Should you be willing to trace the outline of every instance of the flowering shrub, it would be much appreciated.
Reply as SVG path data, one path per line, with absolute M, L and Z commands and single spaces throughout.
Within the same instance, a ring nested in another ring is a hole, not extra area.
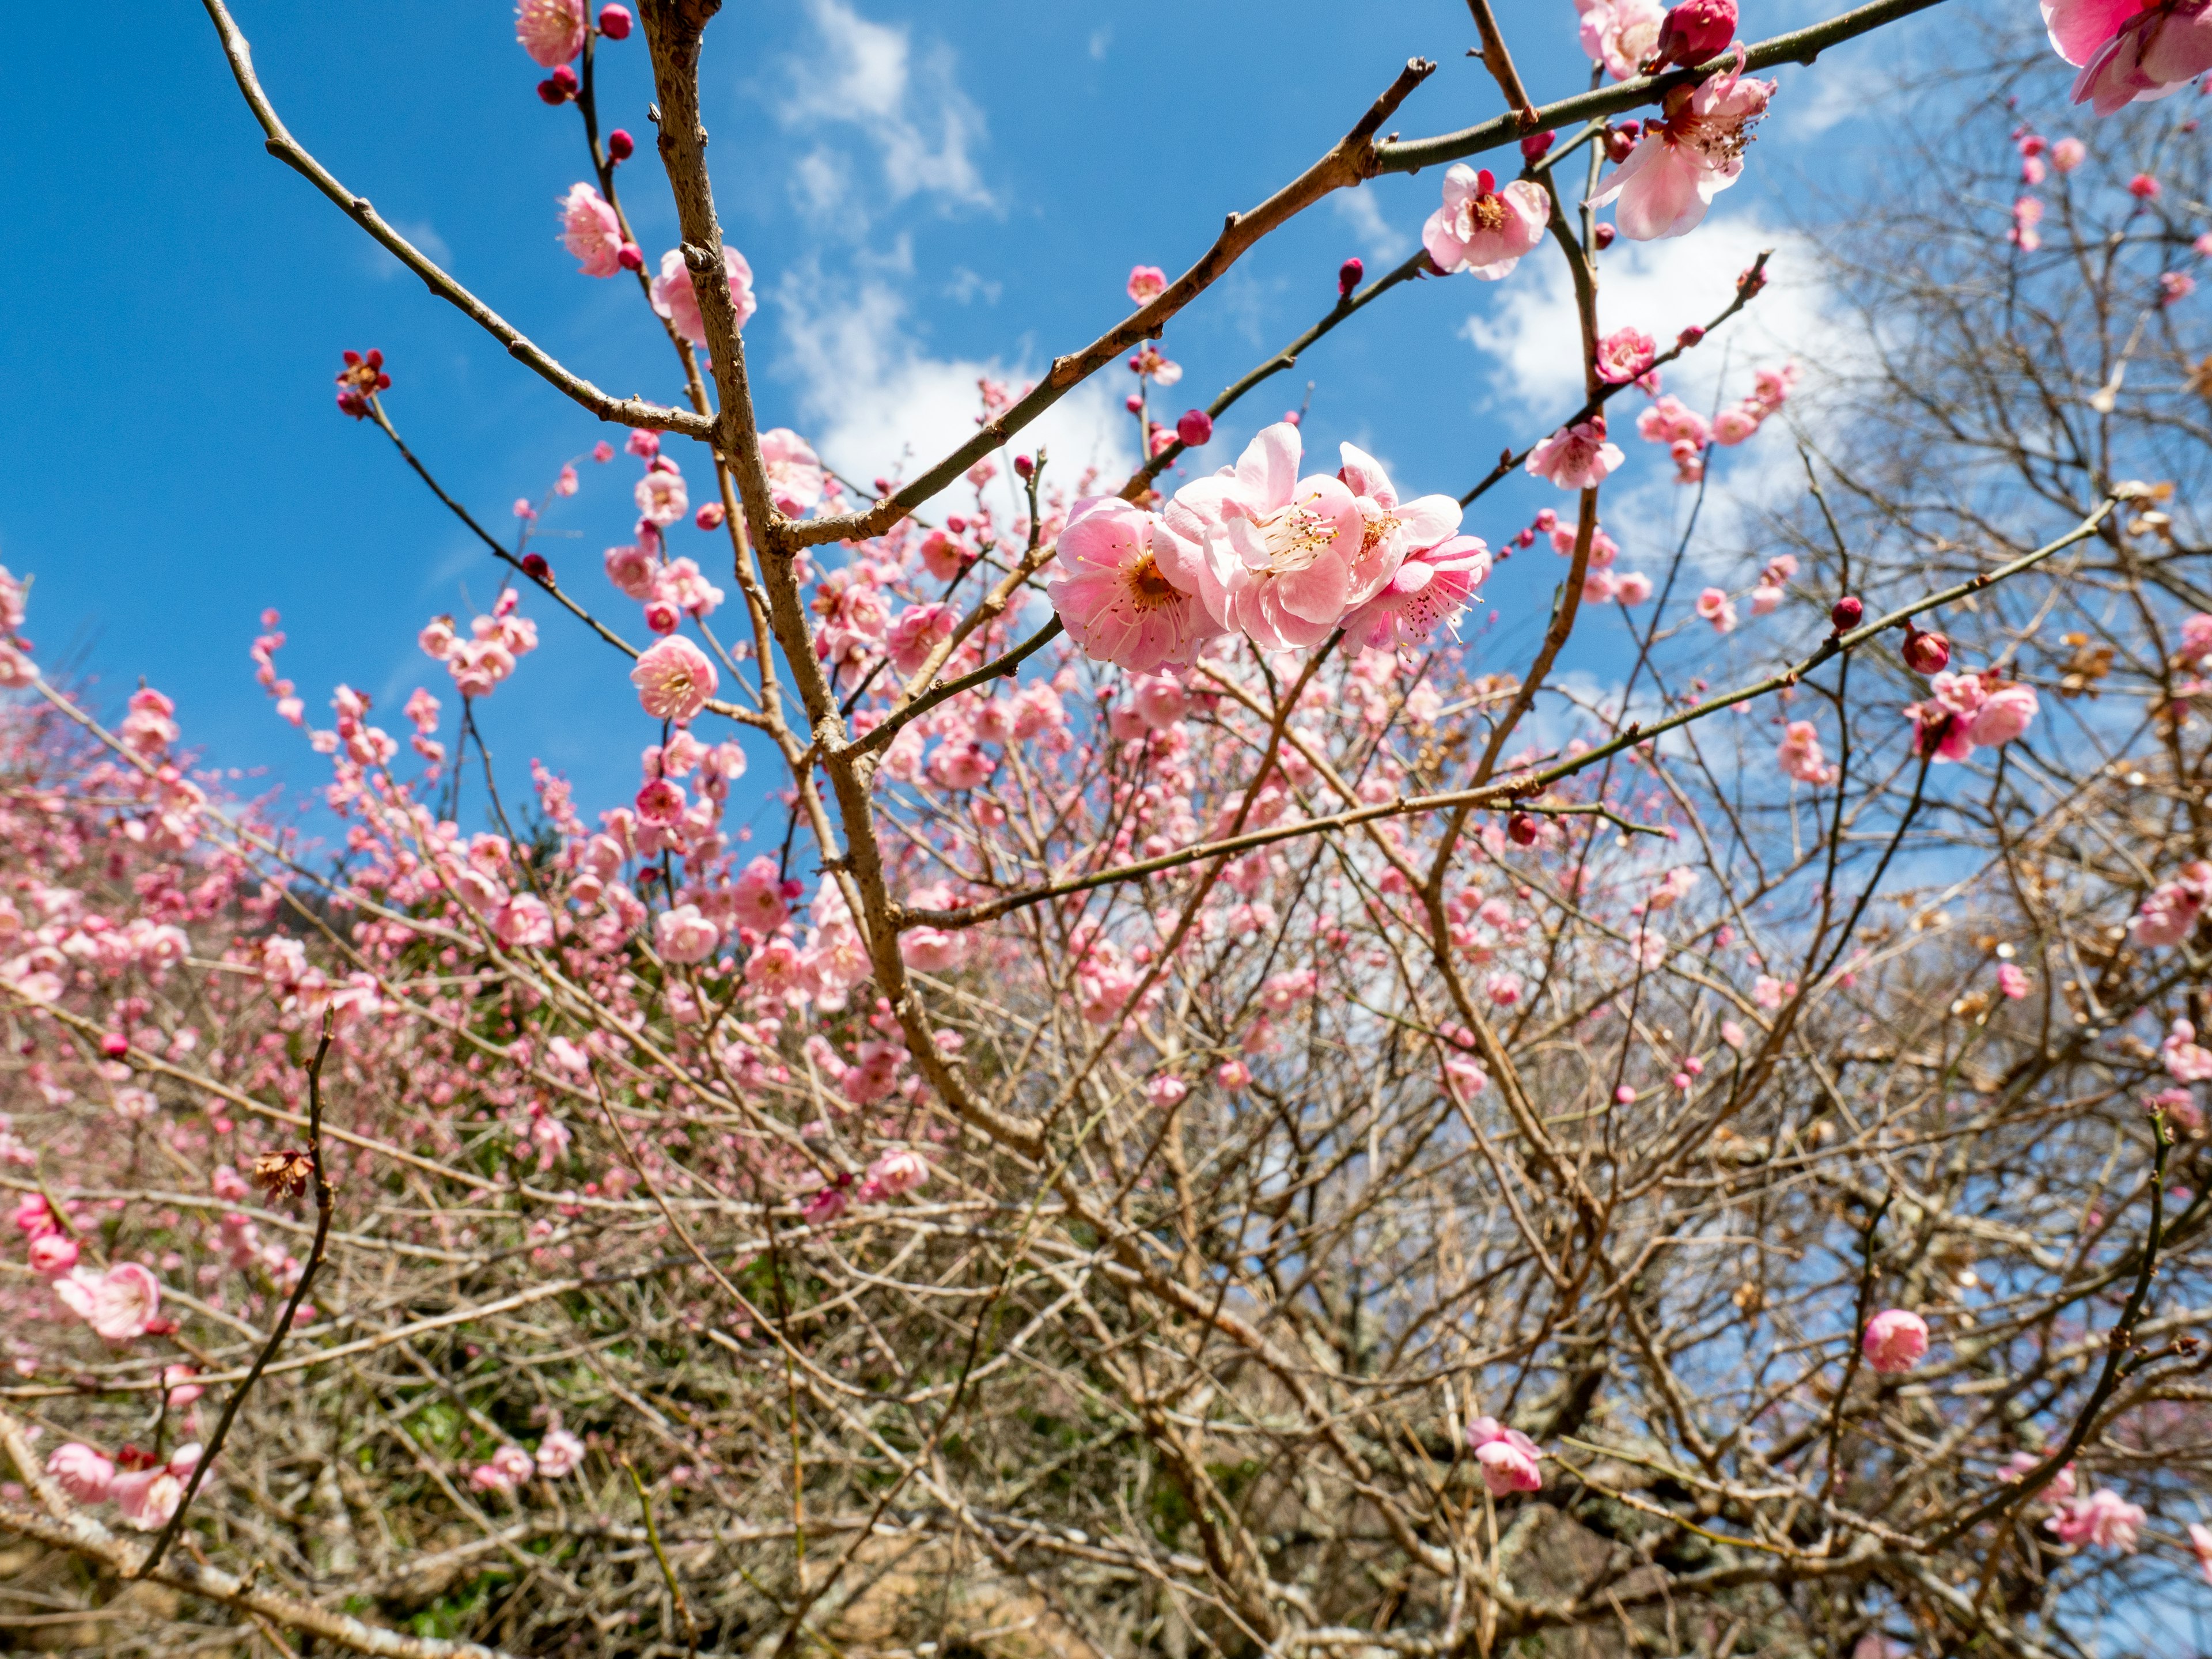
M 27 585 L 0 571 L 0 982 L 13 1079 L 0 1143 L 19 1251 L 0 1284 L 0 1528 L 33 1541 L 42 1596 L 79 1596 L 67 1561 L 171 1585 L 205 1618 L 373 1652 L 915 1650 L 920 1641 L 1093 1650 L 1675 1651 L 1685 1627 L 1742 1651 L 2049 1650 L 2212 1568 L 2198 1339 L 2207 1299 L 2204 1009 L 2212 591 L 2195 573 L 2206 367 L 2183 348 L 2203 181 L 2133 174 L 2176 122 L 2136 111 L 2085 142 L 2014 132 L 1974 210 L 1853 228 L 1959 268 L 1898 305 L 1812 419 L 1795 362 L 1729 371 L 1736 400 L 1698 414 L 1663 380 L 1766 287 L 1763 256 L 1717 319 L 1607 317 L 1596 279 L 1607 242 L 1689 234 L 1732 181 L 1777 86 L 1751 76 L 1905 10 L 1877 6 L 1777 46 L 1743 46 L 1729 0 L 1579 7 L 1600 88 L 1565 143 L 1534 115 L 1429 140 L 1376 140 L 1427 72 L 1414 64 L 1325 159 L 1182 275 L 1133 268 L 1130 317 L 1032 387 L 981 384 L 977 432 L 920 473 L 860 492 L 792 429 L 758 430 L 744 374 L 754 267 L 718 233 L 696 123 L 702 7 L 526 0 L 515 25 L 549 106 L 580 105 L 592 176 L 556 195 L 552 235 L 585 276 L 636 284 L 692 390 L 687 408 L 609 398 L 513 337 L 516 358 L 629 434 L 562 465 L 506 543 L 435 487 L 503 570 L 489 612 L 422 626 L 424 679 L 392 721 L 359 690 L 296 685 L 271 611 L 249 653 L 276 718 L 325 760 L 334 862 L 263 803 L 222 797 L 170 697 L 142 687 L 111 731 L 24 640 Z M 1422 251 L 1374 283 L 1347 260 L 1316 334 L 1414 279 L 1529 282 L 1555 255 L 1578 305 L 1586 397 L 1464 494 L 1421 493 L 1361 449 L 1267 422 L 1216 472 L 1169 475 L 1261 375 L 1164 425 L 1146 410 L 1183 371 L 1155 342 L 1292 204 L 1446 161 Z M 475 726 L 551 627 L 590 630 L 643 740 L 633 796 L 588 805 L 544 767 L 501 779 Z M 1622 472 L 1706 490 L 1737 453 L 1771 471 L 1800 418 L 1807 494 L 1756 519 L 1744 557 L 1624 571 L 1599 501 Z M 2200 5 L 2047 7 L 2079 99 L 2113 110 L 2199 75 Z M 641 25 L 684 241 L 648 263 L 617 186 L 633 141 L 599 129 L 591 65 Z M 1130 478 L 1065 477 L 1019 434 L 1073 380 L 1126 360 L 1146 461 Z M 537 513 L 610 477 L 627 480 L 636 527 L 592 572 L 527 550 Z M 404 456 L 405 357 L 346 352 L 339 408 Z M 1492 629 L 1485 584 L 1540 541 L 1561 564 L 1550 613 Z M 1575 495 L 1507 531 L 1482 497 L 1515 472 Z M 222 5 L 209 4 L 272 146 L 323 182 L 276 119 Z M 759 798 L 743 738 L 771 759 L 782 825 L 757 847 L 731 807 Z M 1561 671 L 1562 652 L 1602 631 L 1620 660 L 1595 696 Z M 1612 226 L 1571 224 L 1564 163 L 1581 147 Z M 449 300 L 476 302 L 333 183 L 326 186 Z M 1527 100 L 1486 6 L 1481 49 L 1510 111 Z M 1527 130 L 1520 179 L 1462 166 Z M 1870 295 L 1914 280 L 1901 258 L 1859 273 Z

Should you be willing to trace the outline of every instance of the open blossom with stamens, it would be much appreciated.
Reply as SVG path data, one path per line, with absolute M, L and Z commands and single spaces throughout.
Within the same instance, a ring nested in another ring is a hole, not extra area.
M 1304 648 L 1324 640 L 1345 614 L 1353 592 L 1353 574 L 1368 529 L 1353 493 L 1338 476 L 1297 476 L 1303 452 L 1297 427 L 1279 422 L 1256 434 L 1235 467 L 1183 486 L 1169 503 L 1164 520 L 1170 532 L 1201 551 L 1196 568 L 1199 589 L 1207 611 L 1221 627 L 1244 634 L 1264 650 Z
M 650 283 L 651 306 L 657 313 L 670 321 L 681 337 L 693 345 L 705 345 L 706 335 L 693 279 L 679 250 L 670 250 L 662 256 L 659 275 Z M 738 327 L 743 329 L 757 310 L 750 265 L 739 251 L 725 244 L 723 253 Z
M 1490 572 L 1492 556 L 1484 542 L 1474 537 L 1456 536 L 1430 548 L 1407 555 L 1385 588 L 1343 619 L 1347 639 L 1372 650 L 1425 644 L 1438 628 L 1454 625 Z
M 153 1532 L 165 1526 L 182 1502 L 184 1492 L 202 1455 L 202 1448 L 195 1443 L 180 1447 L 163 1463 L 115 1476 L 107 1490 L 125 1523 L 140 1531 Z
M 802 517 L 819 501 L 824 491 L 825 474 L 817 454 L 805 439 L 788 428 L 775 428 L 761 434 L 760 447 L 772 499 L 777 510 L 793 518 Z
M 143 1336 L 157 1318 L 161 1298 L 160 1284 L 150 1271 L 136 1262 L 122 1262 L 103 1272 L 80 1267 L 52 1281 L 56 1295 L 105 1340 L 111 1342 L 130 1341 Z
M 2179 945 L 2194 928 L 2206 901 L 2212 896 L 2212 864 L 2199 860 L 2184 866 L 2175 879 L 2160 884 L 2143 900 L 2138 914 L 2130 924 L 2130 934 L 2137 945 L 2153 948 Z
M 1200 594 L 1197 550 L 1170 530 L 1160 517 L 1115 497 L 1079 502 L 1057 543 L 1057 556 L 1046 585 L 1048 599 L 1075 642 L 1087 655 L 1141 673 L 1190 664 L 1204 643 L 1221 631 Z
M 1583 50 L 1594 62 L 1602 64 L 1615 80 L 1625 80 L 1639 73 L 1641 64 L 1656 49 L 1667 12 L 1661 0 L 1593 0 L 1586 5 L 1577 0 L 1580 12 L 1579 33 Z
M 1526 471 L 1532 475 L 1548 478 L 1561 488 L 1577 490 L 1594 488 L 1624 462 L 1625 453 L 1607 438 L 1607 424 L 1602 415 L 1593 415 L 1589 419 L 1553 433 L 1532 448 L 1526 463 Z
M 1732 598 L 1723 588 L 1708 587 L 1701 592 L 1694 605 L 1696 615 L 1711 623 L 1717 633 L 1724 634 L 1733 631 L 1738 623 L 1738 617 Z
M 1692 88 L 1675 88 L 1662 100 L 1663 118 L 1647 123 L 1638 146 L 1586 205 L 1595 208 L 1614 204 L 1616 226 L 1621 234 L 1637 241 L 1682 235 L 1702 222 L 1712 198 L 1741 177 L 1751 126 L 1763 116 L 1776 89 L 1774 82 L 1744 77 L 1733 68 Z
M 1515 180 L 1498 190 L 1493 173 L 1456 162 L 1446 171 L 1441 206 L 1425 221 L 1422 244 L 1439 270 L 1447 275 L 1464 270 L 1486 281 L 1503 278 L 1542 240 L 1552 203 L 1545 188 L 1529 180 Z
M 703 651 L 679 635 L 661 640 L 640 656 L 630 675 L 645 712 L 653 717 L 683 723 L 696 716 L 717 689 L 718 677 L 714 665 Z
M 46 1472 L 76 1501 L 84 1504 L 104 1502 L 108 1498 L 118 1471 L 115 1463 L 89 1446 L 74 1442 L 58 1447 L 46 1461 Z
M 566 249 L 579 259 L 580 274 L 599 277 L 613 277 L 621 269 L 618 259 L 623 240 L 616 211 L 591 184 L 580 182 L 573 185 L 562 203 L 562 241 Z
M 1158 266 L 1138 265 L 1132 268 L 1127 283 L 1127 291 L 1131 301 L 1141 307 L 1150 303 L 1166 290 L 1167 278 L 1163 270 Z
M 1624 327 L 1599 340 L 1595 356 L 1597 373 L 1601 380 L 1613 384 L 1623 384 L 1636 380 L 1650 369 L 1657 352 L 1651 337 L 1632 327 Z
M 1348 442 L 1340 445 L 1342 463 L 1337 477 L 1352 493 L 1364 526 L 1360 549 L 1352 559 L 1347 604 L 1355 606 L 1365 603 L 1389 582 L 1409 550 L 1435 547 L 1458 532 L 1463 511 L 1455 499 L 1438 493 L 1402 502 L 1381 463 Z
M 589 30 L 585 0 L 522 0 L 516 9 L 516 35 L 519 42 L 538 64 L 549 69 L 571 62 L 583 49 Z

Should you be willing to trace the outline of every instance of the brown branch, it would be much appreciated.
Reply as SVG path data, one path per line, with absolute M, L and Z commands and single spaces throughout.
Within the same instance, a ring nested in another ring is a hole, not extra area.
M 1532 106 L 1487 0 L 1468 0 L 1469 9 L 1482 43 L 1478 55 L 1494 78 L 1522 131 L 1535 131 L 1542 126 L 1542 118 Z

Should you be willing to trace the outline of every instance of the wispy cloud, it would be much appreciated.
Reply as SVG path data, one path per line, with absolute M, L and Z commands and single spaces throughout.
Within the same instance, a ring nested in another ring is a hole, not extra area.
M 1373 191 L 1364 189 L 1334 191 L 1330 198 L 1334 211 L 1357 239 L 1367 258 L 1379 264 L 1394 264 L 1404 258 L 1413 248 L 1412 238 L 1387 222 Z

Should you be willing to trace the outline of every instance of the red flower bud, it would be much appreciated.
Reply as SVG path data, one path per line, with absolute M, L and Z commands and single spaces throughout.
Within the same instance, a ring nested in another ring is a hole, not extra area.
M 525 574 L 534 580 L 549 586 L 552 585 L 552 578 L 550 566 L 544 556 L 535 553 L 526 554 L 521 562 L 521 567 Z
M 1125 398 L 1125 410 L 1133 414 L 1139 412 L 1144 405 L 1144 400 L 1140 393 L 1130 393 Z
M 1556 135 L 1553 130 L 1546 130 L 1523 137 L 1519 141 L 1521 151 L 1526 162 L 1532 164 L 1540 160 L 1547 153 L 1555 140 Z
M 103 1055 L 109 1059 L 119 1059 L 127 1053 L 130 1046 L 127 1037 L 120 1032 L 111 1031 L 104 1033 L 100 1040 L 100 1050 Z
M 1196 447 L 1207 443 L 1212 434 L 1213 425 L 1211 417 L 1203 410 L 1193 409 L 1181 416 L 1176 423 L 1177 436 L 1186 447 Z
M 966 520 L 959 516 L 954 515 L 947 517 L 945 523 L 947 530 L 953 534 L 957 535 L 963 533 L 967 527 Z
M 606 141 L 606 151 L 611 161 L 617 163 L 627 159 L 634 153 L 635 144 L 631 135 L 624 129 L 617 128 L 611 131 Z
M 1709 61 L 1727 49 L 1735 36 L 1738 21 L 1735 0 L 1684 0 L 1664 15 L 1652 58 L 1644 66 L 1649 70 L 1672 65 L 1692 67 Z
M 720 501 L 709 501 L 702 505 L 695 514 L 695 523 L 700 530 L 710 532 L 720 528 L 726 520 L 726 509 Z
M 1951 646 L 1947 637 L 1939 632 L 1923 632 L 1908 622 L 1905 640 L 1901 650 L 1902 659 L 1909 668 L 1924 676 L 1932 676 L 1946 669 L 1951 659 Z
M 1623 128 L 1610 128 L 1603 137 L 1602 142 L 1607 158 L 1616 163 L 1625 161 L 1635 148 L 1637 141 L 1634 133 Z
M 568 100 L 571 93 L 553 77 L 538 82 L 536 89 L 538 95 L 546 105 L 556 106 Z
M 1847 632 L 1858 626 L 1863 616 L 1863 603 L 1856 596 L 1845 595 L 1838 599 L 1832 608 L 1831 621 L 1836 633 L 1839 635 Z
M 626 8 L 619 4 L 609 3 L 599 11 L 597 21 L 599 31 L 608 40 L 618 41 L 627 38 L 633 27 L 633 16 Z
M 1364 278 L 1364 262 L 1356 256 L 1346 259 L 1340 266 L 1338 275 L 1338 288 L 1340 299 L 1350 297 Z
M 641 251 L 635 243 L 625 242 L 617 250 L 617 263 L 623 269 L 635 272 L 641 270 L 644 263 Z
M 1691 325 L 1681 330 L 1678 335 L 1678 343 L 1686 348 L 1694 346 L 1703 339 L 1705 331 L 1702 326 Z
M 1539 836 L 1539 826 L 1536 819 L 1526 812 L 1516 812 L 1509 818 L 1507 831 L 1509 836 L 1516 844 L 1525 847 L 1534 844 Z
M 1601 251 L 1609 247 L 1616 238 L 1617 233 L 1616 227 L 1610 223 L 1601 223 L 1595 227 L 1594 236 L 1595 247 Z
M 1025 481 L 1033 477 L 1036 470 L 1033 459 L 1028 454 L 1018 454 L 1014 457 L 1012 464 L 1016 474 Z

